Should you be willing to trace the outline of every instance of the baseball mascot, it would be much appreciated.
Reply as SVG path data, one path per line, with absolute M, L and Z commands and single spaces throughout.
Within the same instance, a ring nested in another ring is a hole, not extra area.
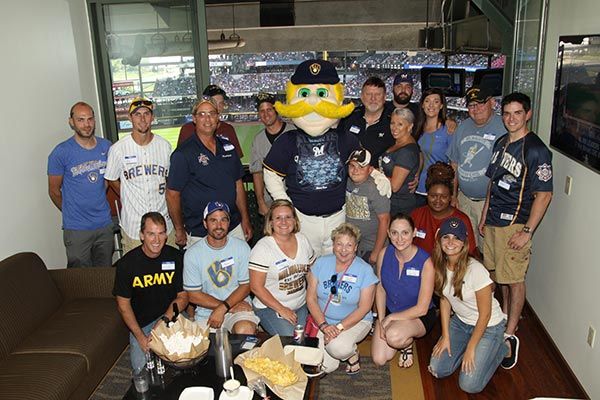
M 344 104 L 344 88 L 332 63 L 322 60 L 308 60 L 299 65 L 286 86 L 286 104 L 276 102 L 275 107 L 280 115 L 292 119 L 297 129 L 286 132 L 275 141 L 270 151 L 264 160 L 264 176 L 265 186 L 274 199 L 288 199 L 293 202 L 301 223 L 301 230 L 308 238 L 317 256 L 332 252 L 331 231 L 345 220 L 344 204 L 347 175 L 346 161 L 351 152 L 360 147 L 356 137 L 336 130 L 339 120 L 349 115 L 354 109 L 354 103 Z

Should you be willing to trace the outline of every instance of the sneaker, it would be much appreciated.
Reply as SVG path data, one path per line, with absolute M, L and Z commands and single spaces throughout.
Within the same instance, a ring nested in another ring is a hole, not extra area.
M 510 335 L 505 338 L 505 341 L 508 345 L 510 349 L 510 355 L 504 358 L 501 363 L 502 368 L 506 369 L 510 369 L 514 367 L 517 363 L 518 359 L 518 355 L 520 342 L 518 338 L 514 335 Z

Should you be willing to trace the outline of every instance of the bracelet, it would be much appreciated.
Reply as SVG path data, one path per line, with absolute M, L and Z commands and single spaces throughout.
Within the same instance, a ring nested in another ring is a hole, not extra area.
M 231 308 L 231 307 L 228 303 L 227 301 L 223 300 L 222 303 L 226 308 L 226 311 L 229 312 Z
M 326 321 L 322 322 L 322 323 L 318 325 L 318 329 L 321 330 L 322 330 L 323 327 L 327 325 L 328 325 Z

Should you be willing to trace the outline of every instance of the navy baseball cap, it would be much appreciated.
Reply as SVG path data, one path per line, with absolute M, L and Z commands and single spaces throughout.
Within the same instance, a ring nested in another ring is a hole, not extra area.
M 292 84 L 336 84 L 340 82 L 338 74 L 334 66 L 331 62 L 323 60 L 316 60 L 314 59 L 305 61 L 298 65 L 294 73 L 290 79 Z
M 455 217 L 451 217 L 443 221 L 440 227 L 438 232 L 438 236 L 441 237 L 447 234 L 451 234 L 463 242 L 465 242 L 467 237 L 467 231 L 465 223 L 460 219 Z
M 472 86 L 467 92 L 465 97 L 466 97 L 467 104 L 472 103 L 470 102 L 484 103 L 490 98 L 494 96 L 491 89 L 485 86 L 480 87 L 478 86 Z
M 401 83 L 408 83 L 412 86 L 414 86 L 413 80 L 411 76 L 407 73 L 405 72 L 401 72 L 403 73 L 398 73 L 395 77 L 393 82 L 393 86 L 395 86 Z
M 212 97 L 216 95 L 222 95 L 225 100 L 228 100 L 228 97 L 223 89 L 217 85 L 211 84 L 206 87 L 203 92 L 203 95 Z
M 369 165 L 371 161 L 371 155 L 369 151 L 365 149 L 359 149 L 361 150 L 357 150 L 353 151 L 346 162 L 347 164 L 353 161 L 357 162 L 358 163 L 360 167 L 365 167 Z
M 204 210 L 203 215 L 203 219 L 205 219 L 211 214 L 216 211 L 223 211 L 230 215 L 230 210 L 229 206 L 225 203 L 218 201 L 212 201 L 207 204 L 207 205 Z

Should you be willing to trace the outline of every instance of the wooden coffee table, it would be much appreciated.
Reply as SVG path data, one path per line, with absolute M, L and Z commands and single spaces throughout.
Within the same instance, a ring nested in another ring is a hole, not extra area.
M 217 376 L 213 349 L 211 345 L 207 358 L 195 366 L 185 370 L 177 370 L 167 367 L 162 379 L 159 379 L 154 371 L 152 383 L 148 392 L 141 394 L 137 393 L 132 384 L 122 400 L 160 400 L 178 400 L 181 393 L 186 387 L 199 386 L 212 387 L 215 394 L 215 400 L 219 399 L 225 379 Z M 320 377 L 308 378 L 304 400 L 317 400 Z M 247 335 L 230 335 L 230 342 L 232 346 L 233 358 L 246 350 L 239 349 Z M 234 364 L 235 377 L 245 386 L 247 382 L 241 367 Z M 317 347 L 318 343 L 317 339 L 307 339 L 306 346 Z M 271 400 L 286 400 L 278 398 L 267 386 L 267 392 Z M 259 346 L 269 337 L 264 334 L 258 334 Z M 293 340 L 289 337 L 281 337 L 283 345 L 291 344 Z M 253 400 L 262 400 L 255 392 Z

